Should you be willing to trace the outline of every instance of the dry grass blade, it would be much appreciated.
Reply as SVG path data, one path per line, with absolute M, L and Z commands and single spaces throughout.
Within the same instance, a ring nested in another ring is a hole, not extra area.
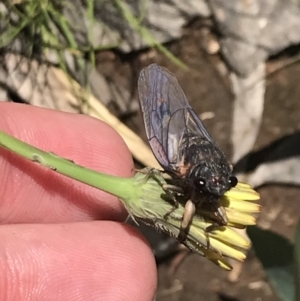
M 152 166 L 159 169 L 161 168 L 156 160 L 153 155 L 150 149 L 143 141 L 143 140 L 117 118 L 109 112 L 109 110 L 96 98 L 92 95 L 84 91 L 80 85 L 74 81 L 70 81 L 70 79 L 62 70 L 55 68 L 52 69 L 69 95 L 68 99 L 74 106 L 78 106 L 80 102 L 79 99 L 82 99 L 83 93 L 85 93 L 85 97 L 86 102 L 82 107 L 83 112 L 86 114 L 104 121 L 114 128 L 122 137 L 125 141 L 135 159 L 147 166 Z

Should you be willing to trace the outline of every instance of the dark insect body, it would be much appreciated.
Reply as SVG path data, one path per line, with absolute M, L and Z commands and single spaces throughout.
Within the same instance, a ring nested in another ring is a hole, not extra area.
M 226 225 L 228 221 L 225 211 L 219 204 L 219 199 L 224 193 L 237 184 L 237 180 L 232 174 L 232 169 L 225 156 L 213 140 L 198 116 L 191 107 L 175 76 L 165 68 L 152 64 L 142 70 L 138 82 L 139 97 L 147 136 L 153 152 L 156 158 L 165 171 L 172 177 L 174 184 L 182 189 L 186 198 L 185 212 L 183 218 L 181 227 L 183 232 L 186 232 L 198 206 L 208 205 L 214 211 L 216 224 L 219 226 Z

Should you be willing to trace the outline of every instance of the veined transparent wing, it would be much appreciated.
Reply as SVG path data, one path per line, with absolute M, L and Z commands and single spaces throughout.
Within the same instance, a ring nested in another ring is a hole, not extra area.
M 198 136 L 210 141 L 213 143 L 213 140 L 207 131 L 200 119 L 191 107 L 186 97 L 175 76 L 165 68 L 152 63 L 141 71 L 138 82 L 138 88 L 141 107 L 143 114 L 144 122 L 147 135 L 150 145 L 155 156 L 164 169 L 168 171 L 174 171 L 179 159 L 177 155 L 181 146 L 182 139 L 186 135 Z

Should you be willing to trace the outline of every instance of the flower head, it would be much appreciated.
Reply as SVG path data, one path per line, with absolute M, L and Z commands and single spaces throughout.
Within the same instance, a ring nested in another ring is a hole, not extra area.
M 215 223 L 213 218 L 214 212 L 208 208 L 198 208 L 189 228 L 186 239 L 183 242 L 189 249 L 207 258 L 222 268 L 229 270 L 231 267 L 227 259 L 231 258 L 242 261 L 246 258 L 245 254 L 251 245 L 250 241 L 235 231 L 235 228 L 240 229 L 256 223 L 254 215 L 260 211 L 260 207 L 256 201 L 260 198 L 258 193 L 253 190 L 248 184 L 238 183 L 237 186 L 231 189 L 220 198 L 220 204 L 225 210 L 229 223 L 225 226 L 214 227 L 210 232 L 206 230 Z M 182 217 L 184 212 L 184 204 L 179 202 L 178 207 L 174 207 L 174 203 L 168 196 L 163 187 L 167 183 L 162 174 L 158 171 L 151 169 L 144 169 L 136 174 L 135 179 L 135 197 L 128 200 L 123 200 L 126 207 L 130 215 L 136 222 L 140 221 L 152 226 L 159 230 L 164 232 L 176 239 L 180 233 Z

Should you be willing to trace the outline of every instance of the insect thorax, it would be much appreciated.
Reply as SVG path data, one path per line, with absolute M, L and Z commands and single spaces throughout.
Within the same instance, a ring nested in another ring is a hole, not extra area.
M 184 153 L 183 168 L 181 170 L 185 172 L 183 175 L 185 186 L 203 192 L 210 193 L 216 196 L 223 195 L 226 191 L 230 189 L 229 181 L 231 174 L 231 170 L 230 166 L 221 150 L 213 143 L 200 137 L 190 137 L 189 141 L 189 145 L 187 145 Z

